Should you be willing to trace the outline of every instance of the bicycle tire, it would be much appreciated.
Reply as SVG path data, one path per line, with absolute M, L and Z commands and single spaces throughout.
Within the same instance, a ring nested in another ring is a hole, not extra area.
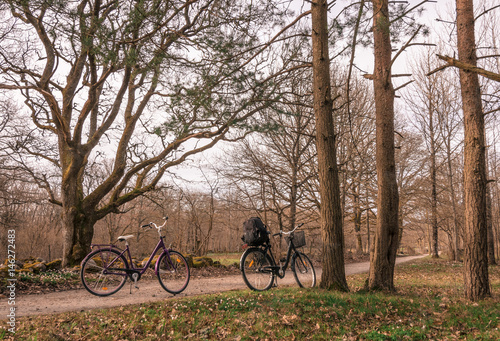
M 92 294 L 98 296 L 108 296 L 114 294 L 122 288 L 127 279 L 127 272 L 124 270 L 129 268 L 128 262 L 119 251 L 112 249 L 102 249 L 90 252 L 82 262 L 81 266 L 80 275 L 82 283 L 85 289 Z M 109 270 L 107 264 L 111 264 Z M 110 271 L 110 273 L 105 272 Z
M 301 252 L 297 252 L 293 254 L 291 267 L 296 281 L 300 287 L 305 288 L 311 288 L 315 287 L 316 283 L 316 276 L 314 268 L 312 263 L 308 256 Z
M 185 290 L 190 280 L 190 270 L 187 261 L 181 253 L 172 250 L 167 253 L 165 251 L 158 259 L 156 267 L 157 275 L 159 281 L 164 290 L 172 294 L 178 294 Z M 169 261 L 168 255 L 171 257 Z
M 258 248 L 249 248 L 243 254 L 240 263 L 240 269 L 245 283 L 251 290 L 258 291 L 264 291 L 270 289 L 274 282 L 275 275 L 272 269 L 262 269 L 265 267 L 273 266 L 274 264 L 270 255 Z

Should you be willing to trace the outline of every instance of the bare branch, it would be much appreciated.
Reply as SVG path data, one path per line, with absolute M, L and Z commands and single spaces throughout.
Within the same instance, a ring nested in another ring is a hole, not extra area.
M 398 87 L 394 89 L 395 92 L 399 90 L 400 89 L 401 89 L 414 82 L 414 80 L 411 80 Z
M 420 3 L 409 9 L 396 18 L 391 21 L 390 24 L 391 24 L 406 16 L 409 13 L 415 9 L 419 7 L 428 2 L 432 3 L 436 3 L 438 1 L 432 0 L 424 0 L 420 2 Z M 403 3 L 407 3 L 405 0 Z
M 447 56 L 443 56 L 438 54 L 437 57 L 443 61 L 447 62 L 447 65 L 442 66 L 435 70 L 430 72 L 428 75 L 432 74 L 445 68 L 452 66 L 456 67 L 465 71 L 474 72 L 480 75 L 497 82 L 500 82 L 500 74 L 489 71 L 486 70 L 461 61 L 457 59 Z
M 403 45 L 392 59 L 390 64 L 389 67 L 390 68 L 391 68 L 395 61 L 399 56 L 410 44 L 412 40 L 416 37 L 423 26 L 421 24 L 418 28 L 410 38 L 405 45 Z
M 480 18 L 480 17 L 497 8 L 500 8 L 500 4 L 498 5 L 497 5 L 484 11 L 475 18 L 474 21 L 475 21 Z

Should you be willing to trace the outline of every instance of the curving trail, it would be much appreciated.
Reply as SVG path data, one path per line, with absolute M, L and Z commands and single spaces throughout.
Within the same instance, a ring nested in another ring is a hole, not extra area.
M 234 290 L 248 290 L 239 274 L 224 277 L 212 278 L 207 277 L 197 278 L 192 277 L 188 286 L 184 292 L 175 296 L 164 291 L 156 280 L 152 281 L 142 281 L 138 282 L 139 289 L 133 288 L 131 295 L 129 282 L 117 293 L 108 297 L 100 297 L 92 295 L 85 290 L 73 290 L 43 294 L 18 296 L 16 303 L 16 317 L 60 313 L 71 311 L 83 311 L 151 302 L 174 298 L 216 293 Z M 345 264 L 346 275 L 368 272 L 369 268 L 369 262 Z M 288 270 L 284 279 L 278 279 L 278 286 L 296 285 L 293 274 Z M 426 256 L 427 255 L 398 258 L 397 264 Z M 321 275 L 321 269 L 316 269 L 318 281 Z M 6 303 L 3 298 L 2 307 Z M 0 319 L 5 319 L 2 315 Z

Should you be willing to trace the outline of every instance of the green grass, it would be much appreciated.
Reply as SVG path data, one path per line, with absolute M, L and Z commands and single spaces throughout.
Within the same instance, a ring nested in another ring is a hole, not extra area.
M 362 287 L 367 275 L 363 274 L 348 277 L 351 293 L 330 292 L 318 289 L 306 290 L 295 287 L 276 289 L 261 293 L 251 292 L 247 290 L 187 298 L 167 300 L 160 302 L 95 311 L 23 318 L 18 319 L 16 340 L 244 340 L 469 340 L 500 340 L 500 267 L 490 267 L 490 280 L 494 297 L 475 303 L 463 299 L 461 265 L 442 260 L 424 259 L 410 264 L 399 266 L 396 271 L 397 293 L 367 293 L 355 290 Z
M 56 284 L 65 283 L 68 281 L 79 281 L 80 279 L 79 274 L 77 273 L 70 272 L 58 270 L 53 270 L 38 274 L 28 273 L 30 272 L 24 273 L 20 273 L 18 276 L 18 280 L 22 282 L 29 283 L 37 283 Z
M 219 261 L 222 265 L 227 266 L 229 266 L 235 264 L 235 263 L 239 265 L 240 260 L 241 256 L 241 252 L 239 253 L 210 253 L 206 256 L 211 258 L 215 261 Z

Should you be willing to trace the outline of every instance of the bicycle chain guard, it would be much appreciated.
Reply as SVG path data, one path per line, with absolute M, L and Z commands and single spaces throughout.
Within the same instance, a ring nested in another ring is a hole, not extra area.
M 133 269 L 128 269 L 124 270 L 126 271 L 130 279 L 130 280 L 135 282 L 139 281 L 141 277 L 141 273 L 137 270 Z
M 140 278 L 141 276 L 140 272 L 136 270 L 128 269 L 127 271 L 131 280 L 130 289 L 130 294 L 132 294 L 132 284 L 135 284 L 134 285 L 136 289 L 139 289 L 138 285 L 137 287 L 137 282 Z M 133 283 L 131 282 L 133 281 Z

